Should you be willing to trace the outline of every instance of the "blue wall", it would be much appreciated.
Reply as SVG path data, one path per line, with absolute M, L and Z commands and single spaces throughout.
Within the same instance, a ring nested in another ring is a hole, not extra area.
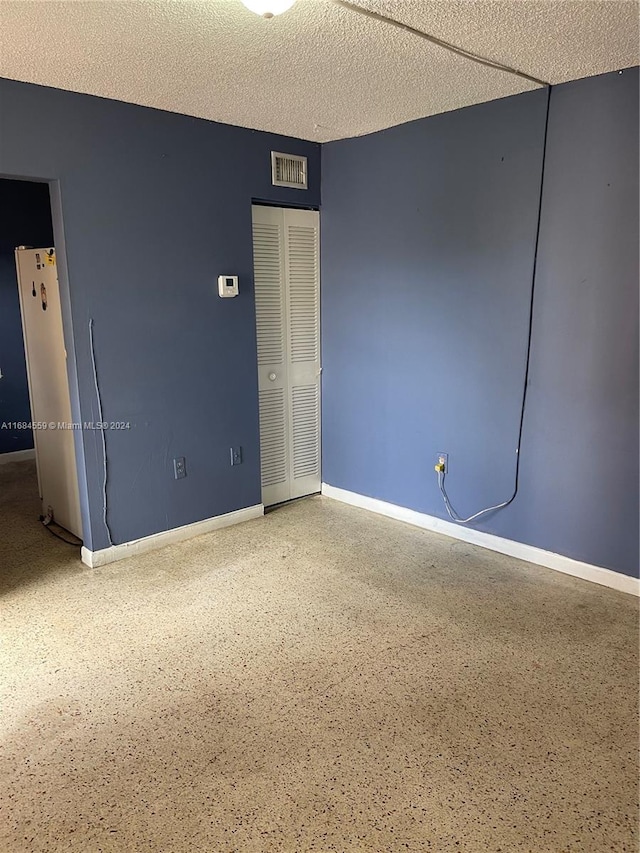
M 4 377 L 0 380 L 0 454 L 33 448 L 33 436 L 32 431 L 2 428 L 2 422 L 29 422 L 31 417 L 14 252 L 17 245 L 29 245 L 35 247 L 45 247 L 53 244 L 53 236 L 49 193 L 47 184 L 4 180 L 0 179 L 0 368 Z
M 93 318 L 97 369 L 105 420 L 131 422 L 130 430 L 106 432 L 108 463 L 108 517 L 115 544 L 261 502 L 255 328 L 252 274 L 251 198 L 290 204 L 319 204 L 319 145 L 112 101 L 0 79 L 0 175 L 51 179 L 65 330 L 73 339 L 78 388 L 71 363 L 73 408 L 83 421 L 98 420 L 88 335 L 89 318 Z M 99 432 L 85 431 L 81 437 L 87 477 L 81 488 L 86 545 L 95 551 L 108 545 L 102 514 L 102 454 Z M 308 192 L 270 186 L 270 152 L 273 148 L 309 156 L 310 188 Z M 215 283 L 220 273 L 239 274 L 241 295 L 233 300 L 220 300 Z M 173 480 L 172 458 L 185 455 L 188 477 L 179 481 Z M 243 446 L 243 465 L 231 468 L 228 449 L 233 445 Z
M 372 135 L 323 145 L 322 208 L 323 368 L 323 481 L 333 485 L 446 519 L 433 468 L 437 451 L 450 452 L 449 493 L 457 512 L 466 515 L 511 496 L 524 369 L 547 93 L 538 91 L 414 122 Z M 555 87 L 552 92 L 535 305 L 530 383 L 522 447 L 520 492 L 512 505 L 476 524 L 479 529 L 632 575 L 638 571 L 638 68 Z
M 0 79 L 0 175 L 51 181 L 65 329 L 74 346 L 70 359 L 74 415 L 81 420 L 98 420 L 88 337 L 89 318 L 94 320 L 96 360 L 106 421 L 130 421 L 131 430 L 107 432 L 109 517 L 114 542 L 125 541 L 260 502 L 259 455 L 250 210 L 251 199 L 300 205 L 302 193 L 270 186 L 269 151 L 274 148 L 308 155 L 312 183 L 303 203 L 318 205 L 320 153 L 318 145 L 77 94 Z M 535 92 L 411 123 L 373 135 L 323 146 L 323 478 L 330 484 L 445 517 L 432 468 L 436 450 L 451 453 L 448 483 L 456 509 L 466 514 L 511 494 L 524 363 L 545 111 L 545 92 Z M 508 509 L 485 519 L 479 528 L 633 575 L 638 570 L 638 73 L 637 69 L 553 88 L 538 272 L 530 390 L 523 441 L 520 495 Z M 98 432 L 76 434 L 87 473 L 81 484 L 86 544 L 95 551 L 109 544 L 102 516 L 102 451 Z M 241 275 L 241 297 L 223 302 L 215 294 L 215 279 L 221 271 Z M 171 459 L 186 455 L 188 478 L 174 481 Z M 231 468 L 227 448 L 242 444 L 245 464 Z

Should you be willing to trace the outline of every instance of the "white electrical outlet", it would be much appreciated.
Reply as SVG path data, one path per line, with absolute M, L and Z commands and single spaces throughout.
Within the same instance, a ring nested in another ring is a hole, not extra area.
M 239 294 L 239 285 L 238 276 L 219 275 L 218 278 L 218 290 L 219 296 L 223 298 L 234 297 Z
M 437 463 L 444 466 L 443 473 L 448 473 L 449 466 L 448 461 L 448 453 L 444 452 L 438 452 L 437 457 Z

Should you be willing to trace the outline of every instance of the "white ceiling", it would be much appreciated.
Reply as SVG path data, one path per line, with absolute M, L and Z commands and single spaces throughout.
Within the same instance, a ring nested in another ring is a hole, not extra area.
M 238 125 L 320 141 L 359 135 L 411 120 L 535 88 L 532 83 L 460 58 L 416 36 L 342 8 L 328 0 L 300 0 L 284 15 L 266 21 L 245 9 L 238 0 L 25 0 L 0 0 L 0 76 L 116 99 Z M 640 64 L 639 0 L 352 0 L 359 5 L 399 20 L 433 35 L 547 81 L 556 83 Z

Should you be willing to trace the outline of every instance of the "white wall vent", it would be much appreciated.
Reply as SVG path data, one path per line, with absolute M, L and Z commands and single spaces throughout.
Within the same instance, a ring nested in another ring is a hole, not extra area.
M 272 174 L 272 185 L 302 189 L 307 189 L 307 157 L 282 153 L 280 152 L 271 152 Z

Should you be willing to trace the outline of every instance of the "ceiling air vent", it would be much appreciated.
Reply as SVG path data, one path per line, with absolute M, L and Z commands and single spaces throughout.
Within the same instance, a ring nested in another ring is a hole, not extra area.
M 307 189 L 307 158 L 303 156 L 291 155 L 278 152 L 271 152 L 272 170 L 272 185 L 277 186 L 288 187 L 302 189 Z

